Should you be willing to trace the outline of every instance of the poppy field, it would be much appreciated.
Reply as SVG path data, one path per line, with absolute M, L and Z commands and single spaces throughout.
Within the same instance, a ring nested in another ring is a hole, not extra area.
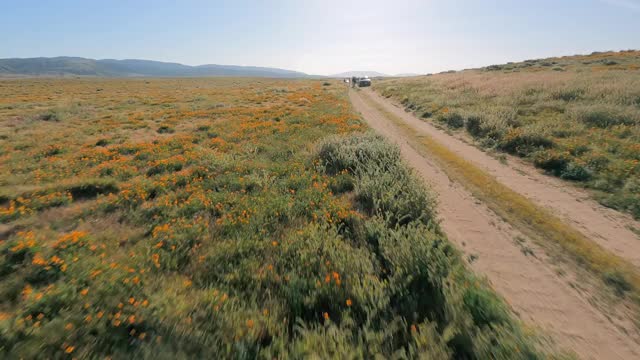
M 541 339 L 519 323 L 506 305 L 484 281 L 470 272 L 435 220 L 434 197 L 400 159 L 399 150 L 371 133 L 351 109 L 346 88 L 337 82 L 225 78 L 221 79 L 20 79 L 0 81 L 0 356 L 4 358 L 355 358 L 542 358 L 550 356 L 548 347 L 537 346 Z

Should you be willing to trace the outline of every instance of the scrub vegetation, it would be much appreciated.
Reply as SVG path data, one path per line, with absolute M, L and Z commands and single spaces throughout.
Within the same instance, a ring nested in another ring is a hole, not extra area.
M 547 358 L 534 335 L 524 330 L 509 309 L 484 281 L 471 274 L 434 219 L 434 198 L 401 160 L 398 149 L 366 131 L 348 103 L 345 88 L 333 83 L 245 79 L 53 80 L 1 80 L 0 85 L 0 355 L 4 358 L 169 358 L 192 357 L 252 358 L 372 358 L 376 356 L 400 358 Z
M 551 175 L 578 183 L 592 190 L 595 198 L 605 205 L 631 214 L 640 219 L 640 51 L 594 53 L 590 55 L 544 59 L 490 66 L 485 68 L 419 77 L 387 80 L 376 83 L 374 87 L 384 95 L 400 102 L 409 110 L 425 119 L 455 130 L 465 131 L 482 146 L 522 157 Z

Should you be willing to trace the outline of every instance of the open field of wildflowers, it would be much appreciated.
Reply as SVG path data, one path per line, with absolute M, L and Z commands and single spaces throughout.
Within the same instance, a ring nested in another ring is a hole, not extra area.
M 423 118 L 443 125 L 453 130 L 462 128 L 482 146 L 522 157 L 552 175 L 579 183 L 592 190 L 594 195 L 602 204 L 640 217 L 640 51 L 625 51 L 527 61 L 458 72 L 449 72 L 430 76 L 386 80 L 375 84 L 375 88 L 387 97 L 392 97 Z
M 173 358 L 190 357 L 223 358 L 371 358 L 375 356 L 418 358 L 535 358 L 541 356 L 533 335 L 523 330 L 510 311 L 484 282 L 469 272 L 434 220 L 433 197 L 400 160 L 399 150 L 366 131 L 348 103 L 345 88 L 336 83 L 242 79 L 146 79 L 126 80 L 68 79 L 0 80 L 0 357 L 5 358 Z

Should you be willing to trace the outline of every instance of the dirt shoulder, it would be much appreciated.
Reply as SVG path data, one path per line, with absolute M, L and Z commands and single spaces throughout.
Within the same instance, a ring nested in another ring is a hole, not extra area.
M 493 176 L 501 183 L 555 214 L 604 248 L 627 260 L 637 267 L 640 267 L 640 236 L 630 229 L 640 229 L 640 222 L 636 221 L 630 216 L 605 207 L 590 199 L 588 193 L 565 182 L 543 174 L 533 167 L 512 157 L 506 165 L 474 146 L 446 133 L 429 123 L 419 119 L 402 108 L 372 91 L 368 91 L 367 95 L 412 127 L 430 136 L 458 155 L 478 166 Z
M 501 182 L 509 180 L 514 189 L 524 190 L 526 197 L 533 193 L 520 181 L 534 181 L 534 176 L 523 174 L 502 164 L 476 148 L 452 137 L 396 107 L 369 90 L 350 92 L 351 102 L 372 128 L 400 146 L 403 155 L 439 196 L 439 211 L 443 228 L 451 240 L 455 243 L 468 255 L 467 259 L 474 270 L 487 276 L 494 287 L 506 300 L 524 321 L 543 328 L 561 347 L 575 351 L 581 358 L 631 359 L 640 357 L 640 346 L 624 333 L 623 326 L 613 323 L 595 307 L 577 290 L 570 286 L 567 276 L 562 277 L 544 258 L 544 251 L 538 248 L 526 235 L 503 220 L 462 186 L 450 179 L 437 163 L 414 148 L 396 125 L 367 101 L 365 95 L 402 119 L 417 133 L 423 132 L 444 143 L 457 153 L 471 161 L 478 162 Z M 579 217 L 589 227 L 602 233 L 603 238 L 615 237 L 601 229 L 610 229 L 614 234 L 623 233 L 624 223 L 608 228 L 601 222 L 595 227 L 586 219 Z M 583 204 L 583 200 L 572 199 L 579 204 Z M 571 214 L 570 207 L 566 207 L 566 213 Z M 628 256 L 634 259 L 639 253 Z

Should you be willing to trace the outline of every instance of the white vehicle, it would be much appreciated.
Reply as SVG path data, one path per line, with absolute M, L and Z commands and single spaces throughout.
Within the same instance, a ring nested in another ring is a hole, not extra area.
M 371 86 L 371 80 L 367 77 L 362 78 L 358 79 L 357 83 L 358 87 L 366 87 Z

